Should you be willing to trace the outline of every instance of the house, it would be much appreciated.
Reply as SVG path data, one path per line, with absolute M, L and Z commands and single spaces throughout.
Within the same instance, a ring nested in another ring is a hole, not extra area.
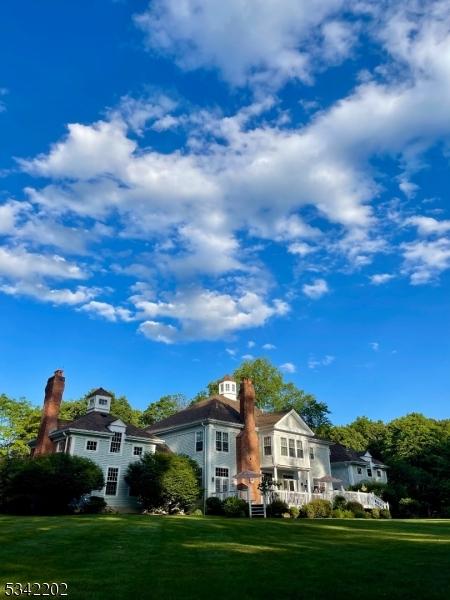
M 87 412 L 73 421 L 65 421 L 58 419 L 65 383 L 65 379 L 62 370 L 57 370 L 47 383 L 42 418 L 37 439 L 30 443 L 33 456 L 55 452 L 63 452 L 92 459 L 104 471 L 105 487 L 100 491 L 95 491 L 92 495 L 103 496 L 108 505 L 118 510 L 131 510 L 137 508 L 137 500 L 129 495 L 129 489 L 124 479 L 128 465 L 147 452 L 153 453 L 163 446 L 163 441 L 146 431 L 123 421 L 110 413 L 112 395 L 102 388 L 96 389 L 89 398 Z
M 206 495 L 224 498 L 244 490 L 244 497 L 247 482 L 238 480 L 235 475 L 246 470 L 260 472 L 262 476 L 281 483 L 278 495 L 292 504 L 307 500 L 313 492 L 333 492 L 329 449 L 332 442 L 318 438 L 295 410 L 266 413 L 255 407 L 255 390 L 250 380 L 243 380 L 238 394 L 236 381 L 228 374 L 219 383 L 219 394 L 197 403 L 147 428 L 148 433 L 162 437 L 173 452 L 186 454 L 196 461 L 202 471 L 202 480 Z M 256 503 L 261 499 L 256 478 L 250 485 L 252 498 Z
M 388 467 L 379 460 L 373 457 L 369 451 L 357 451 L 340 444 L 333 444 L 330 448 L 330 453 L 331 469 L 333 477 L 340 479 L 345 487 L 352 486 L 362 482 L 379 483 L 387 483 L 387 471 Z

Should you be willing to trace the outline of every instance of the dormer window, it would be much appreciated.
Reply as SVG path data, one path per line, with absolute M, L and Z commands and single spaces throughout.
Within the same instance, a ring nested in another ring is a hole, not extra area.
M 120 453 L 121 449 L 122 433 L 120 432 L 114 432 L 113 437 L 111 441 L 110 448 L 110 452 L 113 453 Z
M 107 406 L 108 404 L 108 400 L 105 398 L 99 398 L 99 405 L 102 406 Z

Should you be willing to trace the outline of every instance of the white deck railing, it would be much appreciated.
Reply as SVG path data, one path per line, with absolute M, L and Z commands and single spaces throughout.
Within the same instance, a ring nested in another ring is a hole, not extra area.
M 336 496 L 343 496 L 348 501 L 354 501 L 359 503 L 366 509 L 378 508 L 381 509 L 388 509 L 390 505 L 372 493 L 353 491 L 344 491 L 336 490 L 317 493 L 302 492 L 298 492 L 283 490 L 277 490 L 269 493 L 268 502 L 270 502 L 274 499 L 279 499 L 285 502 L 290 506 L 295 506 L 300 507 L 314 499 L 324 499 L 332 502 Z M 233 496 L 237 496 L 247 501 L 247 492 L 233 489 L 225 492 L 216 493 L 212 495 L 223 500 L 228 497 Z

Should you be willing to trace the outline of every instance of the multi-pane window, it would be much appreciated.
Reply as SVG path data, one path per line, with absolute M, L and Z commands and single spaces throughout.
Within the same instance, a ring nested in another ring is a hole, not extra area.
M 216 451 L 227 452 L 229 451 L 229 435 L 227 432 L 217 431 L 216 434 Z
M 357 473 L 358 475 L 362 475 L 362 469 L 361 467 L 357 467 Z
M 118 480 L 119 468 L 117 467 L 109 467 L 107 473 L 106 484 L 105 495 L 115 496 L 117 493 Z
M 99 405 L 104 406 L 106 406 L 108 404 L 108 400 L 104 398 L 99 398 Z
M 281 444 L 280 448 L 281 456 L 288 456 L 287 438 L 282 437 L 281 440 Z
M 143 453 L 143 447 L 141 446 L 134 446 L 133 451 L 133 455 L 136 456 L 141 456 Z
M 94 440 L 87 440 L 86 445 L 86 450 L 89 451 L 97 451 L 97 444 L 98 442 Z
M 295 441 L 294 439 L 290 439 L 288 440 L 289 444 L 289 456 L 295 458 L 296 454 L 295 445 Z
M 120 453 L 121 449 L 122 433 L 120 432 L 114 432 L 111 442 L 110 447 L 110 452 L 113 453 Z
M 58 453 L 62 453 L 65 452 L 65 440 L 62 440 L 58 442 L 57 447 L 57 451 Z
M 264 454 L 264 455 L 268 456 L 272 455 L 272 438 L 269 436 L 263 438 Z
M 282 485 L 283 483 L 283 489 L 287 491 L 295 491 L 295 483 L 292 476 L 285 476 L 287 475 L 283 476 Z
M 195 443 L 197 453 L 198 452 L 203 451 L 203 430 L 201 430 L 196 432 Z
M 216 467 L 215 472 L 215 487 L 216 493 L 227 492 L 229 488 L 229 469 L 221 467 Z
M 314 460 L 315 456 L 314 451 L 314 447 L 310 446 L 309 451 L 309 455 L 311 460 Z
M 368 477 L 372 477 L 372 469 L 368 468 L 367 471 L 367 475 Z
M 297 458 L 302 458 L 304 457 L 302 441 L 300 440 L 296 440 Z
M 381 478 L 382 477 L 382 473 L 381 470 L 377 470 L 377 477 Z

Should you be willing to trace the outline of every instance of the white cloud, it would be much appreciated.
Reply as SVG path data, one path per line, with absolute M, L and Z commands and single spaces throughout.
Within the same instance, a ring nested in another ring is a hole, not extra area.
M 377 352 L 379 350 L 380 346 L 379 342 L 370 342 L 369 345 L 373 351 Z
M 327 282 L 323 279 L 316 279 L 310 284 L 305 284 L 302 286 L 302 290 L 305 295 L 312 299 L 318 299 L 329 292 L 329 288 Z
M 437 278 L 441 272 L 450 268 L 450 240 L 446 238 L 440 238 L 435 240 L 429 241 L 424 240 L 401 244 L 404 259 L 403 272 L 410 276 L 410 280 L 413 285 L 420 285 L 425 284 Z
M 256 345 L 254 341 L 250 340 L 247 344 L 248 348 L 252 348 L 256 346 L 254 345 Z
M 261 326 L 269 319 L 275 316 L 285 315 L 289 309 L 288 305 L 280 300 L 274 300 L 270 305 L 254 292 L 245 292 L 240 295 L 232 295 L 204 289 L 180 290 L 170 297 L 169 301 L 150 301 L 141 296 L 135 296 L 131 298 L 138 311 L 138 318 L 143 319 L 150 319 L 141 325 L 140 329 L 148 338 L 172 343 L 178 341 L 187 341 L 197 339 L 213 340 L 221 338 L 243 329 Z M 154 320 L 155 318 L 168 319 L 174 322 L 169 324 Z
M 254 355 L 250 354 L 244 354 L 243 356 L 242 354 L 242 359 L 245 360 L 250 361 L 255 359 Z
M 450 231 L 450 220 L 442 220 L 440 221 L 436 219 L 431 217 L 421 216 L 413 216 L 406 219 L 405 224 L 417 227 L 419 234 L 423 236 L 434 235 L 432 234 L 440 235 L 444 234 Z
M 89 313 L 91 316 L 95 317 L 99 316 L 109 321 L 115 322 L 120 321 L 128 322 L 135 319 L 130 310 L 121 307 L 117 307 L 105 302 L 95 301 L 91 301 L 81 307 L 77 310 Z
M 182 68 L 189 69 L 214 67 L 220 70 L 223 77 L 232 84 L 241 85 L 250 82 L 256 85 L 261 83 L 276 85 L 293 78 L 309 81 L 317 61 L 337 63 L 348 55 L 354 42 L 354 35 L 351 26 L 331 18 L 345 5 L 344 0 L 284 0 L 282 4 L 274 0 L 229 0 L 225 3 L 218 0 L 185 0 L 182 5 L 176 0 L 157 0 L 150 3 L 149 10 L 135 17 L 137 25 L 146 33 L 146 40 L 149 47 L 173 55 Z
M 225 350 L 227 354 L 228 354 L 232 357 L 235 357 L 237 353 L 237 350 L 228 348 L 225 349 Z
M 73 263 L 69 262 L 63 257 L 56 255 L 50 256 L 37 253 L 31 253 L 23 248 L 14 248 L 0 247 L 0 275 L 15 280 L 19 279 L 28 280 L 38 279 L 44 277 L 55 279 L 83 279 L 88 276 L 80 267 Z
M 371 276 L 370 275 L 370 280 L 373 285 L 381 285 L 395 278 L 395 275 L 386 273 L 382 273 L 378 274 L 375 274 Z
M 322 366 L 328 366 L 332 364 L 335 360 L 335 357 L 332 355 L 325 355 L 324 357 L 320 359 L 316 359 L 313 357 L 309 357 L 307 364 L 308 368 L 312 370 L 314 370 L 319 367 Z
M 267 343 L 262 346 L 262 348 L 265 350 L 272 350 L 276 349 L 276 346 L 270 343 Z
M 286 362 L 279 366 L 280 370 L 281 370 L 286 373 L 295 373 L 296 371 L 296 367 L 293 363 L 289 362 Z
M 99 290 L 95 288 L 91 288 L 80 286 L 73 290 L 66 288 L 49 288 L 45 285 L 41 283 L 21 282 L 13 284 L 8 284 L 0 285 L 0 291 L 9 295 L 18 296 L 26 296 L 31 297 L 43 302 L 49 302 L 56 305 L 70 305 L 72 306 L 81 304 L 90 300 L 98 294 Z

